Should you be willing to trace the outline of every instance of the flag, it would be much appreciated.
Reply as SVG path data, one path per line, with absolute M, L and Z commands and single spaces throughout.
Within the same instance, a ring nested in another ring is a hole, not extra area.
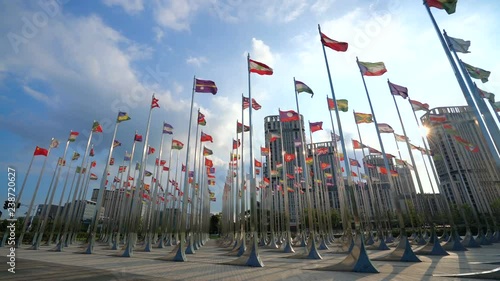
M 378 123 L 377 127 L 378 127 L 380 133 L 394 133 L 394 132 L 393 128 L 389 125 L 385 123 Z
M 34 156 L 38 156 L 40 155 L 44 156 L 48 156 L 48 150 L 43 148 L 41 148 L 37 146 L 36 147 L 34 152 Z
M 446 115 L 442 114 L 429 114 L 429 120 L 432 122 L 440 123 L 448 121 Z
M 163 166 L 162 169 L 164 171 L 169 171 L 169 167 Z
M 306 84 L 300 81 L 296 80 L 295 81 L 295 88 L 297 92 L 298 93 L 305 92 L 311 94 L 311 98 L 312 98 L 314 94 L 311 88 L 306 85 Z
M 249 71 L 261 75 L 272 75 L 273 73 L 273 69 L 265 64 L 260 62 L 255 61 L 251 59 L 249 59 Z
M 358 177 L 358 175 L 353 171 L 351 171 L 351 175 L 354 177 Z
M 412 107 L 413 111 L 421 111 L 419 110 L 425 111 L 429 111 L 429 105 L 426 103 L 422 103 L 415 100 L 411 100 L 411 98 L 409 101 Z
M 211 185 L 212 186 L 216 184 L 214 179 L 208 179 L 208 185 Z
M 216 172 L 216 171 L 215 167 L 207 167 L 207 174 L 212 174 Z
M 245 125 L 241 124 L 243 123 L 237 122 L 237 133 L 242 133 L 243 131 L 246 132 L 250 131 L 250 126 Z
M 126 112 L 121 112 L 121 110 L 118 114 L 117 121 L 117 123 L 119 123 L 123 121 L 127 121 L 131 119 Z
M 203 142 L 209 141 L 213 143 L 213 139 L 212 136 L 211 136 L 207 134 L 202 131 L 201 134 L 201 136 L 200 141 Z
M 144 176 L 147 177 L 152 176 L 152 172 L 151 172 L 147 170 L 144 171 Z
M 479 79 L 484 83 L 488 82 L 488 78 L 489 78 L 491 72 L 489 71 L 483 70 L 483 69 L 472 66 L 464 62 L 462 62 L 466 69 L 469 74 L 472 78 Z
M 205 115 L 199 111 L 198 112 L 198 124 L 202 126 L 205 126 L 207 122 L 206 123 Z
M 275 133 L 270 133 L 270 137 L 269 142 L 273 142 L 279 138 L 281 138 L 281 136 L 279 134 Z
M 48 146 L 51 148 L 57 148 L 59 145 L 59 141 L 57 139 L 53 138 L 51 141 L 51 144 Z
M 75 170 L 76 173 L 79 173 L 84 174 L 86 172 L 86 168 L 83 168 L 83 169 L 79 166 L 77 166 Z
M 426 0 L 426 2 L 429 7 L 433 7 L 439 9 L 445 10 L 448 14 L 452 14 L 455 13 L 456 9 L 457 1 L 459 0 Z
M 332 141 L 337 142 L 341 140 L 339 135 L 338 135 L 333 132 L 331 133 Z
M 352 166 L 354 166 L 361 167 L 360 163 L 355 159 L 349 158 L 350 164 Z
M 116 146 L 121 146 L 121 144 L 118 140 L 114 140 L 113 144 L 113 148 L 118 147 Z
M 127 166 L 119 166 L 118 173 L 121 173 L 126 171 Z
M 254 159 L 254 166 L 258 168 L 261 168 L 262 167 L 262 163 L 256 159 Z
M 77 139 L 76 138 L 79 134 L 78 132 L 74 132 L 72 131 L 69 136 L 68 139 L 69 142 L 73 142 Z
M 500 112 L 500 101 L 496 102 L 493 104 L 492 105 L 494 109 L 496 112 Z
M 315 149 L 317 150 L 316 151 L 317 155 L 323 155 L 328 154 L 329 150 L 328 151 L 328 147 L 319 147 Z
M 114 165 L 114 161 L 115 162 L 114 158 L 110 158 L 109 166 L 110 165 Z
M 124 161 L 130 161 L 131 159 L 131 154 L 129 154 L 126 152 L 124 156 Z
M 202 93 L 211 93 L 214 95 L 216 95 L 218 90 L 216 85 L 215 82 L 209 80 L 205 80 L 195 79 L 195 92 Z
M 72 158 L 73 161 L 78 159 L 80 156 L 81 155 L 77 152 L 74 152 Z
M 92 161 L 91 164 L 92 169 L 94 167 L 96 167 L 96 161 Z
M 337 103 L 338 109 L 339 111 L 346 112 L 348 111 L 348 100 L 344 99 L 338 99 L 336 103 Z M 328 104 L 329 110 L 335 110 L 335 104 L 334 100 L 327 97 Z
M 148 155 L 155 153 L 155 148 L 154 148 L 150 146 L 148 146 Z
M 236 149 L 240 147 L 241 143 L 242 142 L 238 139 L 239 140 L 234 140 L 233 138 L 233 149 Z
M 97 180 L 98 178 L 96 174 L 92 173 L 90 175 L 90 180 Z
M 360 142 L 356 140 L 352 140 L 353 149 L 361 149 L 368 148 L 365 145 Z
M 370 155 L 371 154 L 382 154 L 381 152 L 371 147 L 368 147 Z
M 387 70 L 383 62 L 369 63 L 371 62 L 364 62 L 358 61 L 358 65 L 360 69 L 360 70 L 364 76 L 380 76 L 387 72 Z
M 399 176 L 398 172 L 394 170 L 390 170 L 391 174 L 391 176 L 395 177 L 393 176 Z
M 306 164 L 310 165 L 313 164 L 313 157 L 307 157 L 305 161 L 306 163 Z
M 95 152 L 93 147 L 92 147 L 89 152 L 89 156 L 91 157 L 95 156 Z
M 338 153 L 337 155 L 339 159 L 339 161 L 344 161 L 345 157 L 344 159 L 344 154 L 342 153 Z
M 61 166 L 65 166 L 66 161 L 62 158 L 60 156 L 58 160 L 58 165 Z
M 450 45 L 456 52 L 465 53 L 471 53 L 468 50 L 470 46 L 471 43 L 472 42 L 461 39 L 448 36 L 448 40 L 450 44 Z
M 161 160 L 158 158 L 156 158 L 155 161 L 155 165 L 157 166 L 161 166 L 165 165 L 167 161 L 165 160 Z
M 213 167 L 213 163 L 212 160 L 211 160 L 207 158 L 205 158 L 205 166 L 209 167 Z
M 283 122 L 299 121 L 299 114 L 296 112 L 292 110 L 287 111 L 283 111 L 279 110 L 280 121 Z
M 394 133 L 394 134 L 396 141 L 402 142 L 411 141 L 408 138 L 408 137 Z
M 135 170 L 140 170 L 140 166 L 141 166 L 139 162 L 136 162 Z
M 261 147 L 261 156 L 268 156 L 270 152 L 270 148 L 266 147 Z
M 173 127 L 169 124 L 164 122 L 163 125 L 163 134 L 173 134 Z
M 284 160 L 285 162 L 289 162 L 295 159 L 295 154 L 291 153 L 285 153 L 284 156 Z
M 493 93 L 482 90 L 476 87 L 478 91 L 480 96 L 483 98 L 484 98 L 488 99 L 490 103 L 494 104 L 495 102 L 495 95 Z
M 355 120 L 356 124 L 365 123 L 371 123 L 373 122 L 372 115 L 373 114 L 358 113 L 354 113 Z
M 151 109 L 154 108 L 158 107 L 156 108 L 159 108 L 160 107 L 158 103 L 159 101 L 159 99 L 158 99 L 153 96 L 152 98 Z
M 324 34 L 321 32 L 320 31 L 321 41 L 323 45 L 332 49 L 339 52 L 345 52 L 348 48 L 348 43 L 344 42 L 340 42 L 332 39 L 328 37 Z
M 378 174 L 379 173 L 387 175 L 388 173 L 387 169 L 384 167 L 377 167 Z
M 103 131 L 102 126 L 96 121 L 94 121 L 92 128 L 92 132 L 98 132 L 102 133 Z
M 365 162 L 364 165 L 366 168 L 375 168 L 376 166 L 372 164 L 368 163 Z
M 408 96 L 408 88 L 402 86 L 389 82 L 388 82 L 391 94 L 394 95 L 398 95 L 404 98 L 405 100 Z
M 203 149 L 203 156 L 208 156 L 213 154 L 213 151 L 209 149 L 204 146 Z
M 322 126 L 323 122 L 321 121 L 319 122 L 315 122 L 311 123 L 309 122 L 310 127 L 310 131 L 312 132 L 316 132 L 317 131 L 322 130 Z
M 302 167 L 299 167 L 295 166 L 294 168 L 294 172 L 297 173 L 302 173 L 303 171 Z
M 331 165 L 327 163 L 322 162 L 321 164 L 320 162 L 320 166 L 322 170 L 325 170 L 331 168 Z
M 283 166 L 283 164 L 281 163 L 276 163 L 276 169 L 278 170 L 282 170 Z
M 300 137 L 295 139 L 294 140 L 294 146 L 296 147 L 300 147 L 302 144 Z
M 143 140 L 142 135 L 136 134 L 135 133 L 134 140 L 134 141 L 138 142 L 142 142 Z
M 250 104 L 249 99 L 250 98 L 242 96 L 242 108 L 245 109 L 249 108 Z M 252 100 L 252 107 L 254 110 L 258 110 L 261 109 L 261 105 L 257 103 L 255 99 L 253 97 Z
M 181 150 L 183 148 L 184 144 L 181 142 L 177 140 L 172 140 L 172 144 L 171 148 L 174 149 Z

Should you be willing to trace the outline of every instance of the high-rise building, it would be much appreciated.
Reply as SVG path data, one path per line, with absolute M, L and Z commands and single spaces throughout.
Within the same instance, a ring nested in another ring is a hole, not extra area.
M 491 202 L 500 197 L 500 172 L 496 167 L 483 135 L 473 112 L 468 106 L 456 106 L 434 108 L 421 117 L 422 124 L 428 128 L 427 138 L 440 182 L 439 190 L 452 205 L 466 204 L 473 207 L 477 213 L 487 213 Z

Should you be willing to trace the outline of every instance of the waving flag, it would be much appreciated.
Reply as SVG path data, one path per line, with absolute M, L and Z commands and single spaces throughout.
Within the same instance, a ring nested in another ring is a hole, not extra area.
M 272 142 L 276 141 L 278 138 L 282 138 L 281 137 L 279 134 L 275 133 L 270 133 L 270 140 L 268 141 Z
M 113 144 L 113 148 L 120 146 L 121 146 L 121 142 L 117 141 L 119 140 L 114 140 Z
M 48 156 L 48 150 L 40 147 L 36 146 L 34 153 L 34 156 L 40 156 L 38 155 L 44 156 Z M 79 157 L 79 154 L 78 155 Z
M 237 133 L 242 133 L 243 131 L 246 132 L 250 131 L 250 126 L 245 125 L 241 124 L 243 123 L 237 122 Z
M 310 131 L 312 132 L 316 132 L 317 131 L 322 130 L 322 126 L 323 122 L 321 121 L 319 122 L 317 122 L 309 123 L 310 127 Z
M 159 101 L 159 99 L 158 99 L 153 96 L 152 99 L 151 105 L 151 109 L 155 108 L 159 108 L 160 107 L 158 103 Z
M 211 136 L 207 134 L 202 131 L 201 134 L 201 136 L 200 141 L 203 142 L 209 141 L 213 143 L 213 139 L 212 136 Z
M 234 140 L 233 138 L 233 149 L 236 149 L 240 147 L 241 143 L 242 142 L 238 139 L 239 140 Z
M 331 49 L 339 52 L 343 52 L 347 51 L 348 47 L 348 43 L 344 42 L 340 42 L 332 39 L 328 37 L 324 34 L 321 32 L 320 31 L 321 40 L 322 44 L 327 47 L 331 48 Z
M 261 147 L 261 156 L 268 156 L 270 152 L 270 148 L 266 147 Z
M 493 93 L 482 90 L 476 87 L 479 92 L 479 95 L 483 98 L 489 99 L 488 100 L 489 102 L 493 104 L 495 103 L 495 95 Z
M 386 70 L 385 65 L 383 62 L 370 63 L 372 62 L 364 62 L 358 61 L 358 65 L 360 70 L 364 76 L 380 76 L 387 72 L 387 68 Z
M 198 124 L 202 126 L 205 126 L 206 124 L 205 115 L 199 111 L 198 112 Z
M 283 111 L 279 110 L 280 121 L 283 122 L 299 121 L 299 114 L 296 112 L 292 110 L 287 111 Z
M 363 149 L 368 147 L 366 146 L 360 142 L 356 140 L 352 140 L 353 149 Z
M 256 73 L 260 75 L 272 75 L 273 73 L 273 69 L 265 64 L 260 62 L 255 61 L 251 59 L 248 60 L 249 64 L 249 71 L 252 73 Z
M 255 167 L 259 167 L 258 168 L 262 167 L 262 163 L 256 159 L 254 159 L 254 163 Z
M 242 97 L 242 105 L 243 109 L 245 109 L 249 108 L 250 104 L 249 99 L 248 97 Z M 254 110 L 258 110 L 262 108 L 260 104 L 259 105 L 253 97 L 252 99 L 252 107 Z
M 181 150 L 183 148 L 184 144 L 181 142 L 177 140 L 172 140 L 172 144 L 171 148 L 174 149 Z
M 289 162 L 295 159 L 295 154 L 291 153 L 286 153 L 285 152 L 284 157 L 285 162 Z
M 134 140 L 134 141 L 138 142 L 142 142 L 143 140 L 142 135 L 136 134 L 135 133 Z
M 373 122 L 372 115 L 373 114 L 358 113 L 354 113 L 355 120 L 356 124 L 365 123 L 371 123 Z
M 155 148 L 154 148 L 150 146 L 148 148 L 148 155 L 155 153 Z
M 216 85 L 215 82 L 208 80 L 204 80 L 196 79 L 195 82 L 195 92 L 200 93 L 211 93 L 216 96 L 218 89 Z
M 337 99 L 336 103 L 339 111 L 346 112 L 348 111 L 348 100 L 344 99 Z M 328 104 L 329 110 L 335 110 L 336 105 L 335 104 L 334 100 L 327 97 Z
M 380 133 L 394 133 L 394 132 L 393 128 L 389 125 L 385 123 L 378 123 L 378 128 Z
M 94 121 L 92 128 L 93 133 L 94 132 L 98 132 L 101 133 L 103 132 L 103 128 L 102 127 L 99 123 L 100 122 Z
M 350 164 L 352 166 L 354 166 L 361 167 L 360 163 L 355 159 L 349 158 Z
M 121 110 L 118 114 L 117 121 L 119 123 L 125 121 L 127 121 L 131 119 L 126 112 L 121 112 Z
M 305 92 L 311 94 L 311 99 L 314 95 L 314 94 L 311 88 L 309 87 L 304 83 L 300 81 L 296 80 L 295 81 L 295 88 L 297 92 L 298 93 Z
M 70 132 L 70 134 L 68 138 L 68 141 L 73 142 L 77 139 L 75 138 L 80 134 L 77 132 L 72 132 L 74 131 Z
M 448 36 L 448 40 L 451 46 L 456 52 L 465 53 L 471 53 L 468 50 L 471 44 L 471 42 L 467 40 L 468 41 L 461 39 Z
M 208 156 L 213 154 L 213 151 L 212 150 L 207 148 L 204 146 L 203 149 L 203 154 L 204 156 Z
M 173 134 L 173 127 L 169 124 L 164 122 L 163 125 L 163 134 Z
M 480 68 L 472 66 L 464 62 L 462 62 L 470 76 L 471 77 L 475 79 L 479 79 L 480 80 L 484 83 L 488 82 L 488 78 L 489 78 L 491 72 L 489 71 L 484 70 Z
M 388 81 L 389 88 L 392 95 L 398 95 L 404 98 L 405 100 L 408 96 L 408 88 L 392 83 Z
M 411 141 L 408 138 L 408 137 L 394 133 L 394 134 L 396 141 L 401 142 Z
M 445 10 L 448 14 L 452 14 L 455 13 L 456 9 L 457 1 L 459 0 L 426 0 L 426 2 L 429 7 L 433 7 L 439 9 Z
M 429 104 L 425 103 L 422 103 L 415 100 L 411 100 L 411 98 L 409 101 L 412 107 L 413 111 L 421 111 L 419 110 L 425 111 L 429 111 Z
M 211 160 L 207 158 L 205 158 L 205 166 L 209 167 L 213 167 L 213 163 L 212 160 Z

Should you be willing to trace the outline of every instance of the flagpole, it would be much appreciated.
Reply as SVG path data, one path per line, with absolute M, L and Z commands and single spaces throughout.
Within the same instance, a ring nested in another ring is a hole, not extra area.
M 280 140 L 281 144 L 282 158 L 283 167 L 282 172 L 283 183 L 284 203 L 284 219 L 285 223 L 284 227 L 286 232 L 286 240 L 285 245 L 283 251 L 285 253 L 294 253 L 295 251 L 292 246 L 291 242 L 290 221 L 289 204 L 288 191 L 287 162 L 285 156 L 287 153 L 284 146 L 283 137 L 283 129 L 282 120 L 279 121 L 281 139 Z M 300 114 L 299 117 L 300 119 Z
M 381 147 L 383 158 L 384 165 L 388 173 L 388 180 L 392 191 L 391 194 L 392 200 L 397 213 L 400 227 L 400 235 L 401 239 L 397 249 L 404 249 L 404 252 L 398 252 L 394 251 L 389 255 L 385 258 L 393 258 L 396 260 L 411 262 L 420 262 L 420 260 L 414 253 L 408 241 L 403 216 L 402 216 L 400 203 L 398 199 L 394 190 L 395 186 L 392 180 L 392 176 L 390 174 L 390 168 L 381 137 L 380 132 L 374 111 L 364 77 L 363 73 L 360 68 L 360 73 L 363 83 L 375 126 L 379 143 Z M 356 56 L 356 61 L 359 68 L 359 61 Z
M 192 200 L 190 203 L 190 210 L 191 212 L 189 220 L 190 220 L 189 231 L 189 235 L 188 242 L 186 246 L 185 254 L 195 254 L 195 250 L 193 247 L 195 231 L 194 230 L 194 212 L 195 206 L 194 202 L 195 202 L 194 190 L 192 188 Z M 194 151 L 195 151 L 194 155 L 193 166 L 193 180 L 194 182 L 194 177 L 196 174 L 196 167 L 197 155 L 196 150 L 198 146 L 199 132 L 199 122 L 196 122 L 196 130 L 195 128 L 196 133 Z M 190 173 L 186 163 L 186 171 L 187 177 L 189 180 L 189 171 Z M 197 116 L 199 116 L 200 110 L 198 107 Z M 200 142 L 200 148 L 201 146 L 201 140 Z M 186 210 L 186 216 L 187 214 L 187 208 Z
M 444 37 L 448 37 L 442 35 L 436 21 L 435 20 L 429 6 L 428 6 L 424 0 L 423 3 L 426 9 L 440 41 L 444 51 L 448 59 L 456 77 L 458 83 L 461 89 L 465 99 L 468 105 L 472 110 L 478 122 L 485 139 L 492 155 L 495 155 L 495 145 L 489 136 L 488 131 L 484 122 L 478 109 L 475 105 L 473 97 L 468 90 L 466 85 L 462 77 L 458 68 L 453 59 L 450 51 Z M 497 153 L 494 157 L 498 169 L 500 169 L 500 158 Z M 498 143 L 498 139 L 494 140 Z
M 57 245 L 55 249 L 57 252 L 57 250 L 61 251 L 60 245 L 61 237 L 63 230 L 63 226 L 66 222 L 65 221 L 69 220 L 69 211 L 70 207 L 69 205 L 65 208 L 62 206 L 63 196 L 61 195 L 59 206 L 63 209 L 60 214 L 61 214 L 61 224 L 58 228 L 58 232 L 55 241 Z M 76 173 L 73 173 L 73 177 L 70 185 L 70 189 L 68 195 L 66 199 L 66 204 L 70 204 L 71 200 L 70 202 L 71 195 L 75 186 Z M 69 177 L 71 170 L 73 159 L 71 159 L 67 172 L 64 189 L 66 189 Z M 53 227 L 55 231 L 55 224 Z
M 244 170 L 245 165 L 244 164 L 244 137 L 245 133 L 244 116 L 244 109 L 242 103 L 241 115 L 242 120 L 241 155 L 241 159 L 237 149 L 237 158 L 241 165 L 240 169 L 241 171 L 241 194 L 240 201 L 241 199 L 240 222 L 240 235 L 241 243 L 239 247 L 238 256 L 242 256 L 247 249 L 246 242 L 246 235 L 245 231 L 246 223 L 245 217 L 246 207 L 246 178 Z M 251 111 L 251 100 L 250 102 L 251 97 L 249 97 L 249 111 Z M 251 142 L 250 144 L 250 151 L 253 151 Z M 251 163 L 253 161 L 251 153 L 250 159 Z M 242 101 L 243 103 L 243 93 L 242 95 Z M 251 177 L 254 175 L 250 173 Z M 251 208 L 253 206 L 248 206 Z
M 161 164 L 162 159 L 163 147 L 163 143 L 165 134 L 163 131 L 163 126 L 162 128 L 162 132 L 160 140 L 160 145 L 158 159 L 158 163 L 155 176 L 156 180 L 154 186 L 154 188 L 152 188 L 153 192 L 152 205 L 155 204 L 157 200 L 155 200 L 158 196 L 157 197 L 158 192 L 158 188 L 160 181 L 161 176 L 160 173 L 160 167 L 164 167 Z M 153 233 L 156 233 L 155 224 L 152 220 L 152 217 L 150 223 L 149 221 L 148 230 L 149 239 L 148 241 L 149 245 L 146 245 L 145 249 L 151 251 L 151 243 L 153 243 L 152 238 Z M 159 244 L 163 244 L 163 242 L 160 238 Z M 165 124 L 165 121 L 162 123 Z M 156 214 L 156 212 L 153 213 Z M 156 160 L 155 163 L 156 165 Z

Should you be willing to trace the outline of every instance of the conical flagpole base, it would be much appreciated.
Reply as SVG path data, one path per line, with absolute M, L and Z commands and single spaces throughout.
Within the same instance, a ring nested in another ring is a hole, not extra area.
M 448 251 L 458 251 L 456 252 L 463 251 L 467 251 L 467 248 L 463 246 L 460 240 L 460 237 L 457 231 L 456 230 L 452 230 L 452 232 L 450 238 L 443 246 L 444 249 Z
M 312 237 L 309 249 L 309 252 L 307 256 L 308 259 L 323 259 L 318 251 L 314 237 Z
M 476 242 L 477 240 L 480 245 L 492 245 L 492 244 L 487 238 L 484 234 L 482 230 L 479 230 L 479 233 L 477 237 L 476 238 Z
M 470 231 L 467 231 L 466 235 L 465 236 L 462 241 L 462 245 L 467 248 L 478 248 L 482 247 L 480 245 L 474 238 Z
M 413 251 L 406 235 L 399 235 L 401 236 L 400 241 L 396 249 L 387 255 L 382 257 L 375 258 L 372 260 L 381 261 L 390 261 L 413 262 L 421 262 L 421 260 L 417 257 Z
M 362 235 L 357 235 L 356 242 L 352 250 L 346 258 L 341 262 L 337 264 L 317 269 L 317 270 L 330 271 L 344 271 L 349 272 L 372 273 L 380 273 L 372 263 L 365 249 L 363 240 Z
M 446 250 L 442 247 L 434 229 L 432 229 L 431 235 L 429 239 L 429 242 L 423 247 L 414 252 L 416 253 L 414 254 L 424 255 L 445 256 L 449 255 Z
M 284 253 L 295 253 L 295 251 L 292 246 L 291 242 L 289 238 L 287 238 L 285 244 L 285 246 L 283 250 Z
M 500 231 L 496 230 L 492 235 L 491 240 L 492 243 L 499 243 L 500 241 Z
M 329 248 L 326 243 L 326 239 L 324 237 L 321 241 L 321 242 L 318 248 L 320 250 L 329 250 Z
M 373 238 L 372 232 L 370 230 L 368 237 L 365 242 L 365 245 L 373 245 L 375 242 Z
M 378 241 L 371 245 L 364 247 L 368 250 L 390 250 L 390 249 L 385 242 L 385 241 L 382 236 Z
M 188 242 L 185 252 L 185 254 L 195 254 L 195 251 L 193 247 L 193 238 L 194 240 L 193 236 L 191 236 L 188 238 Z
M 230 262 L 224 264 L 231 265 L 249 266 L 252 267 L 264 267 L 264 265 L 260 257 L 257 243 L 257 239 L 256 234 L 252 237 L 252 240 L 251 245 L 244 254 L 237 259 Z

